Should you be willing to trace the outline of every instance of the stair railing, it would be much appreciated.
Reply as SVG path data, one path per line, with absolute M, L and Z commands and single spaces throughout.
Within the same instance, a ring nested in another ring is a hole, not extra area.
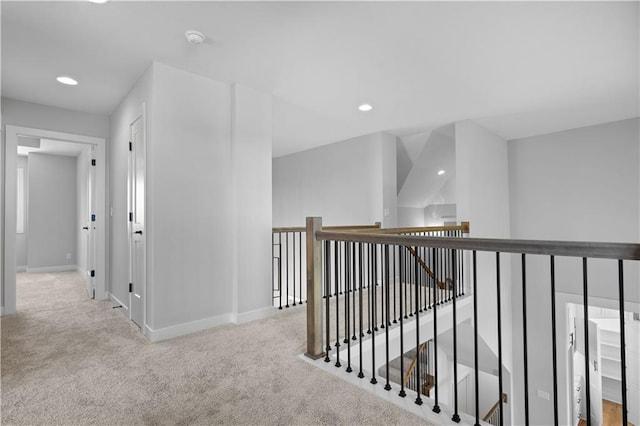
M 431 363 L 429 360 L 429 341 L 422 343 L 413 358 L 403 376 L 402 381 L 405 388 L 416 391 L 419 389 L 422 394 L 428 397 L 430 396 L 430 391 L 434 385 L 434 377 L 432 373 Z M 417 363 L 426 367 L 426 371 L 421 372 L 421 378 L 415 373 Z
M 497 401 L 494 405 L 484 417 L 483 417 L 482 421 L 486 422 L 492 425 L 497 426 L 502 423 L 501 422 L 501 412 L 500 408 L 501 406 L 500 401 Z
M 272 294 L 273 306 L 281 309 L 303 304 L 307 301 L 306 290 L 306 227 L 273 227 L 272 232 Z M 326 226 L 323 230 L 346 231 L 372 231 L 380 228 L 380 223 L 369 225 Z
M 451 392 L 444 403 L 449 407 L 454 422 L 460 422 L 458 382 L 458 323 L 472 319 L 473 333 L 475 400 L 475 422 L 479 424 L 479 369 L 478 284 L 484 297 L 495 293 L 495 304 L 482 318 L 495 312 L 496 344 L 498 383 L 498 424 L 502 426 L 509 418 L 511 412 L 523 414 L 523 424 L 539 423 L 540 419 L 531 419 L 530 415 L 540 416 L 545 413 L 529 413 L 527 298 L 527 261 L 532 254 L 549 261 L 549 281 L 535 280 L 535 292 L 549 294 L 548 305 L 538 307 L 551 312 L 548 322 L 552 333 L 547 337 L 534 335 L 534 344 L 549 348 L 552 363 L 547 371 L 552 382 L 553 419 L 555 424 L 564 421 L 559 415 L 558 390 L 562 391 L 558 382 L 564 379 L 558 375 L 558 357 L 562 355 L 565 342 L 556 319 L 556 263 L 560 264 L 566 276 L 566 268 L 574 268 L 574 275 L 582 284 L 582 327 L 585 331 L 583 341 L 585 361 L 585 416 L 590 419 L 589 300 L 589 259 L 610 259 L 617 265 L 617 273 L 609 279 L 617 282 L 617 300 L 620 322 L 620 343 L 621 359 L 625 359 L 625 300 L 624 291 L 624 264 L 636 268 L 640 257 L 640 244 L 562 241 L 548 241 L 403 235 L 390 230 L 358 231 L 323 231 L 321 218 L 307 218 L 307 356 L 315 359 L 323 357 L 325 362 L 335 361 L 336 368 L 345 365 L 347 373 L 358 369 L 358 378 L 370 377 L 370 384 L 378 384 L 378 371 L 384 371 L 384 390 L 391 390 L 389 366 L 391 353 L 402 354 L 421 345 L 426 333 L 433 339 L 433 355 L 434 395 L 429 404 L 431 410 L 440 414 L 438 367 L 438 336 L 451 329 L 453 340 L 452 356 L 445 359 L 452 366 Z M 516 322 L 514 332 L 522 331 L 522 358 L 512 363 L 522 363 L 523 387 L 510 390 L 514 395 L 509 401 L 517 407 L 505 409 L 502 396 L 505 392 L 502 319 L 504 278 L 511 289 L 519 289 L 522 301 L 512 308 L 521 310 L 520 331 Z M 473 298 L 465 297 L 454 291 L 449 304 L 435 303 L 438 285 L 424 285 L 431 277 L 405 247 L 412 247 L 433 272 L 436 280 L 443 281 L 449 275 L 456 289 L 463 282 L 459 267 L 469 261 L 469 273 L 463 272 L 471 285 Z M 623 422 L 627 423 L 627 369 L 625 361 L 620 363 Z M 327 295 L 332 283 L 350 291 L 349 297 L 336 297 L 334 302 L 322 298 L 323 287 Z M 409 289 L 412 305 L 408 305 L 413 318 L 408 319 L 405 304 L 399 303 L 399 315 L 392 314 L 391 305 L 396 305 L 396 288 L 402 301 Z M 501 262 L 510 261 L 513 254 L 520 262 L 519 274 L 504 274 Z M 421 392 L 416 392 L 415 404 L 424 404 Z M 421 362 L 415 362 L 415 375 L 420 377 Z M 402 380 L 398 396 L 407 397 Z M 431 303 L 423 304 L 424 297 L 431 297 Z M 390 341 L 390 329 L 394 329 L 394 340 Z M 570 258 L 576 258 L 582 262 L 573 262 Z

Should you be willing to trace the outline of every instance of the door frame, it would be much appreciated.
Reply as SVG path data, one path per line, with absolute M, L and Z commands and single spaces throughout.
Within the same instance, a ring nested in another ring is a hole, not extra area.
M 128 125 L 129 137 L 128 135 L 129 143 L 132 143 L 131 130 L 131 126 L 140 118 L 142 125 L 145 150 L 143 159 L 145 164 L 144 169 L 144 202 L 145 206 L 144 211 L 144 231 L 141 237 L 144 241 L 144 254 L 143 265 L 145 278 L 142 287 L 143 300 L 142 301 L 142 324 L 139 324 L 142 334 L 148 336 L 147 323 L 147 294 L 148 284 L 147 249 L 147 226 L 148 222 L 147 207 L 148 194 L 147 177 L 147 127 L 146 102 L 142 102 L 132 115 Z M 133 211 L 132 204 L 131 187 L 133 183 L 131 173 L 132 170 L 133 152 L 129 150 L 128 154 L 127 177 L 127 215 Z M 129 282 L 133 283 L 133 264 L 132 259 L 133 239 L 133 231 L 132 222 L 128 221 L 127 225 L 128 239 Z M 133 322 L 132 307 L 132 292 L 129 292 L 129 300 L 128 319 Z
M 107 269 L 106 254 L 106 227 L 108 223 L 106 205 L 106 139 L 102 138 L 48 130 L 10 125 L 5 125 L 4 175 L 4 201 L 2 229 L 2 255 L 0 260 L 2 264 L 2 315 L 12 314 L 16 312 L 16 237 L 15 233 L 16 225 L 16 192 L 17 146 L 18 136 L 22 135 L 94 145 L 94 157 L 96 161 L 96 221 L 95 266 L 96 270 L 95 283 L 95 299 L 107 299 L 106 278 Z

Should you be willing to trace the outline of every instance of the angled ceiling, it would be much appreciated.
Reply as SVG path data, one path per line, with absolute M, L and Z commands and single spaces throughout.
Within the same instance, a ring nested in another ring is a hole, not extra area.
M 638 2 L 220 2 L 111 2 L 101 5 L 85 2 L 2 2 L 2 95 L 15 99 L 100 114 L 110 114 L 153 60 L 223 81 L 240 83 L 274 93 L 274 156 L 377 131 L 405 135 L 464 119 L 473 119 L 507 139 L 639 116 L 638 50 Z M 199 48 L 186 43 L 183 32 L 197 28 L 210 38 Z M 65 73 L 75 77 L 81 84 L 72 88 L 59 85 L 54 78 Z M 366 114 L 356 111 L 362 102 L 372 103 L 374 110 Z

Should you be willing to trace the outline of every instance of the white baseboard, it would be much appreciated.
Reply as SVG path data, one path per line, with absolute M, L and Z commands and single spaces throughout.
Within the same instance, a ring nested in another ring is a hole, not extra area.
M 147 325 L 145 325 L 145 331 L 144 333 L 151 342 L 155 342 L 189 334 L 210 328 L 230 323 L 230 314 L 223 314 L 220 315 L 190 322 L 176 325 L 154 330 Z
M 25 272 L 27 271 L 27 266 L 25 265 L 23 266 L 16 266 L 15 270 L 17 274 L 18 273 Z
M 61 265 L 59 266 L 53 266 L 33 268 L 27 267 L 26 270 L 27 273 L 48 273 L 53 272 L 74 271 L 79 268 L 75 265 Z
M 241 324 L 261 319 L 267 318 L 273 315 L 277 312 L 277 308 L 271 306 L 262 308 L 255 310 L 241 313 L 237 314 L 234 313 L 230 314 L 230 319 L 232 323 L 237 324 Z

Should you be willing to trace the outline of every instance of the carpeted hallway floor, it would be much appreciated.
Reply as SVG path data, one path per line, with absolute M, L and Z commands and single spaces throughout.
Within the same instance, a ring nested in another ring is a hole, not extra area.
M 282 424 L 424 424 L 423 420 L 312 366 L 297 357 L 305 348 L 305 318 L 303 309 L 289 309 L 271 318 L 237 326 L 229 325 L 154 344 L 149 343 L 111 302 L 87 300 L 80 274 L 68 272 L 52 274 L 18 274 L 18 313 L 1 319 L 1 420 L 3 425 L 22 424 L 93 424 L 116 425 L 145 424 L 238 424 L 247 425 Z

